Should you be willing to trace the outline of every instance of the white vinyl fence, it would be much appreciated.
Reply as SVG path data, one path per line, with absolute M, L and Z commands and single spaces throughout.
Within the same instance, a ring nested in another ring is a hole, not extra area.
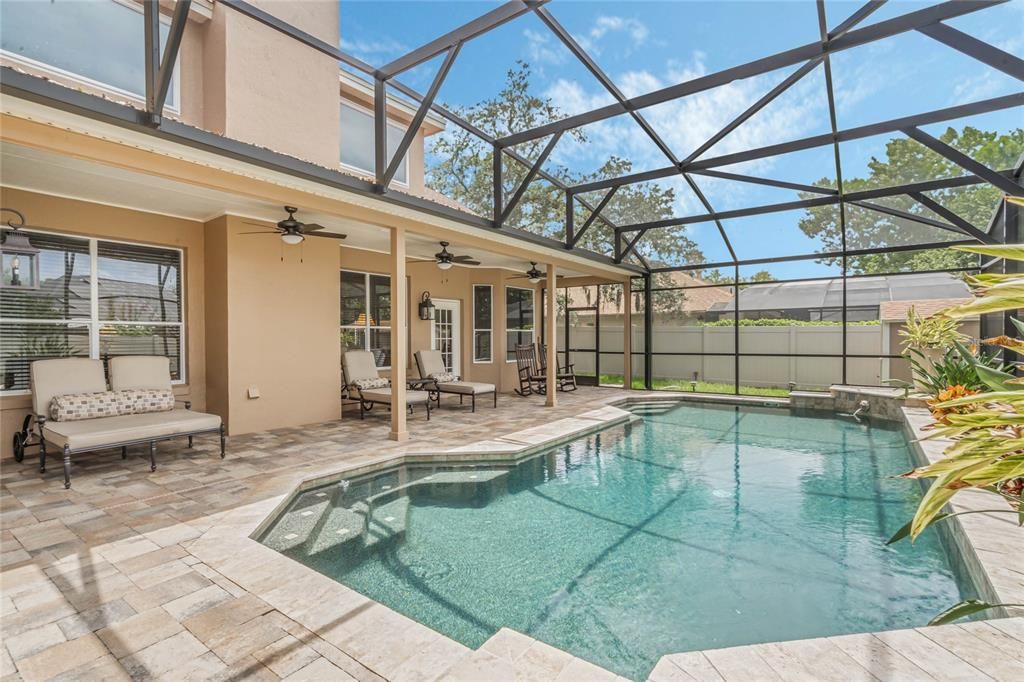
M 825 354 L 842 355 L 842 326 L 781 326 L 777 327 L 739 327 L 740 383 L 747 386 L 768 387 L 785 387 L 791 382 L 801 389 L 823 388 L 843 381 L 842 357 L 794 357 L 798 355 Z M 652 374 L 654 379 L 678 379 L 684 387 L 692 380 L 732 384 L 735 380 L 734 352 L 736 339 L 733 327 L 686 326 L 655 326 L 652 340 L 653 359 Z M 897 354 L 898 348 L 887 348 L 883 335 L 889 333 L 889 325 L 851 325 L 847 327 L 847 354 L 873 356 L 848 359 L 846 382 L 855 384 L 878 385 L 892 376 L 905 378 L 904 361 L 879 358 L 883 354 Z M 600 350 L 622 353 L 622 326 L 602 325 Z M 594 327 L 580 326 L 572 330 L 574 348 L 594 348 Z M 622 356 L 601 354 L 600 371 L 604 374 L 622 374 Z M 578 374 L 594 374 L 593 353 L 578 353 L 572 357 Z M 643 349 L 642 334 L 635 332 L 632 341 L 634 353 Z M 642 375 L 642 358 L 634 355 L 634 375 Z M 730 355 L 658 355 L 658 353 L 725 353 Z M 741 356 L 749 353 L 776 354 L 776 357 Z

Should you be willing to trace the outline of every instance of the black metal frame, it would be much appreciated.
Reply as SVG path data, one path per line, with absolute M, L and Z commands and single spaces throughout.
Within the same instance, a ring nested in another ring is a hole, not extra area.
M 848 250 L 844 230 L 839 252 L 741 261 L 737 256 L 721 220 L 827 205 L 839 205 L 841 224 L 845 226 L 847 203 L 963 234 L 970 243 L 1004 241 L 1018 229 L 1004 225 L 1001 234 L 975 226 L 922 193 L 932 190 L 986 182 L 1008 194 L 1023 195 L 1019 165 L 1012 171 L 988 168 L 922 131 L 921 126 L 1024 105 L 1023 92 L 843 130 L 837 128 L 830 55 L 914 31 L 1019 80 L 1024 80 L 1024 61 L 942 22 L 1002 4 L 1008 0 L 950 0 L 858 28 L 883 2 L 871 0 L 830 30 L 826 26 L 824 0 L 817 0 L 820 40 L 628 99 L 540 0 L 511 0 L 378 69 L 242 0 L 221 0 L 221 4 L 330 57 L 372 79 L 375 96 L 375 178 L 372 183 L 163 118 L 162 114 L 174 65 L 187 22 L 190 0 L 180 0 L 174 8 L 168 42 L 160 51 L 158 0 L 144 0 L 146 106 L 144 112 L 3 67 L 0 73 L 0 92 L 23 98 L 345 190 L 378 197 L 385 202 L 455 220 L 473 229 L 498 230 L 532 245 L 568 250 L 599 263 L 616 265 L 649 281 L 651 273 L 719 267 L 739 269 L 740 265 L 812 258 L 840 258 L 844 265 L 848 258 L 871 250 Z M 532 11 L 613 97 L 614 103 L 501 137 L 490 135 L 434 101 L 463 44 Z M 493 146 L 493 215 L 488 219 L 391 189 L 391 182 L 422 121 L 431 112 Z M 668 167 L 572 186 L 542 168 L 563 133 L 620 115 L 628 115 L 664 154 Z M 644 118 L 641 110 L 743 79 L 794 66 L 796 70 L 684 158 L 679 159 Z M 858 192 L 844 192 L 840 148 L 842 142 L 899 131 L 967 170 L 971 175 Z M 824 67 L 831 128 L 829 133 L 710 158 L 698 157 L 820 65 Z M 631 225 L 616 225 L 602 214 L 616 190 L 628 184 L 680 176 L 703 205 L 706 213 Z M 637 249 L 649 230 L 714 221 L 730 256 L 729 262 L 668 267 L 651 266 Z M 723 166 L 825 146 L 833 146 L 837 188 L 831 189 L 719 170 Z M 553 239 L 506 226 L 505 221 L 520 202 L 530 182 L 540 177 L 566 195 L 565 239 Z M 698 176 L 791 189 L 821 196 L 801 200 L 716 212 L 696 181 Z M 386 137 L 388 88 L 415 104 L 417 110 L 395 154 L 388 159 Z M 397 80 L 407 70 L 442 54 L 446 57 L 425 95 Z M 598 220 L 614 232 L 612 254 L 601 254 L 579 248 L 580 240 Z M 941 216 L 940 222 L 871 203 L 872 199 L 905 195 Z M 501 181 L 506 157 L 528 169 L 525 177 L 506 204 Z M 517 145 L 551 136 L 540 157 L 531 161 L 515 150 Z M 1018 207 L 1008 207 L 994 215 L 1005 223 L 1019 221 Z M 574 225 L 576 203 L 591 212 L 579 230 Z M 609 191 L 596 206 L 581 195 L 601 189 Z M 650 286 L 646 288 L 645 328 L 650 324 Z M 645 383 L 650 384 L 650 361 L 645 368 Z

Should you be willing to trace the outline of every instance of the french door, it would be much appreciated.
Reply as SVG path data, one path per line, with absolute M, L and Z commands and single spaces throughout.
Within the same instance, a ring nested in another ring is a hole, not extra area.
M 431 348 L 440 351 L 447 371 L 461 375 L 461 349 L 460 340 L 461 304 L 458 300 L 433 299 L 435 310 L 435 318 L 432 325 Z

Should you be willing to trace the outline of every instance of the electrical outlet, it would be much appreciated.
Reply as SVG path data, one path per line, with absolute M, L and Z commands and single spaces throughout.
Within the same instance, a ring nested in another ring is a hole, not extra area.
M 249 387 L 247 391 L 247 395 L 249 399 L 256 399 L 260 398 L 260 391 L 258 387 L 254 385 Z

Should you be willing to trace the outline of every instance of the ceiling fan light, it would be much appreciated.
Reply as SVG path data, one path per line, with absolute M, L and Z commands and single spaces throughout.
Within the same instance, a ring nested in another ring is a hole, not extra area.
M 301 244 L 304 240 L 304 236 L 300 233 L 295 233 L 285 233 L 281 235 L 281 238 L 284 243 L 290 245 L 296 245 Z
M 452 263 L 449 261 L 438 261 L 437 265 L 440 270 L 447 270 L 452 267 Z
M 542 278 L 538 276 L 532 276 L 534 277 L 530 277 L 528 281 L 531 283 L 536 284 L 541 282 Z

